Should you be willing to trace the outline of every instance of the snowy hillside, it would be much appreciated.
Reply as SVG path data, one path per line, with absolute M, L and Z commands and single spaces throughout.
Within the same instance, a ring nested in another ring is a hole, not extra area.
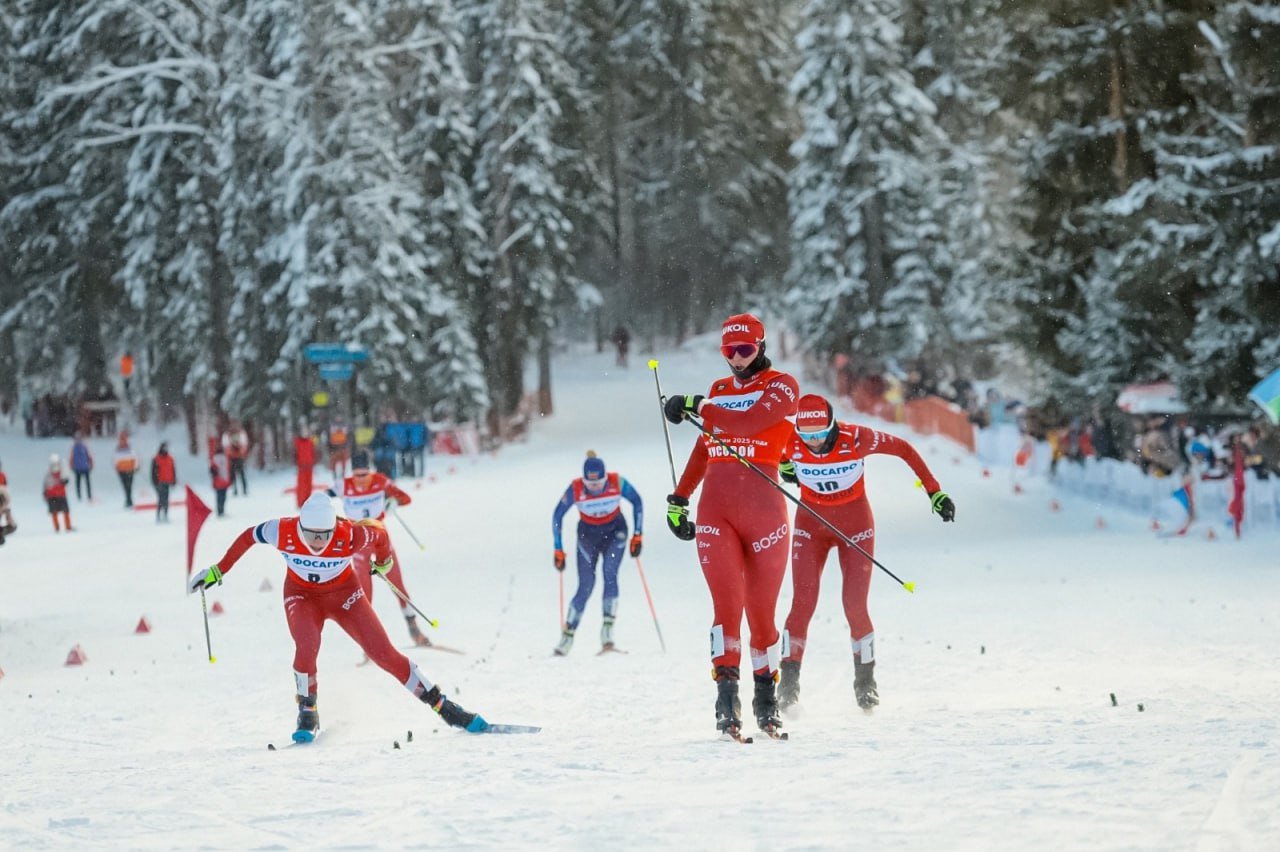
M 667 533 L 661 510 L 671 484 L 651 375 L 638 357 L 627 371 L 591 351 L 557 362 L 557 416 L 535 425 L 529 442 L 480 459 L 429 459 L 433 481 L 403 483 L 415 501 L 400 512 L 428 546 L 421 553 L 400 527 L 391 527 L 415 601 L 442 624 L 433 637 L 468 654 L 407 651 L 455 700 L 495 721 L 542 725 L 536 737 L 473 736 L 450 731 L 385 673 L 357 664 L 360 651 L 334 624 L 327 627 L 318 676 L 324 738 L 312 748 L 284 748 L 294 721 L 292 650 L 279 597 L 284 568 L 272 550 L 256 547 L 211 595 L 226 611 L 210 621 L 216 664 L 206 662 L 199 598 L 184 595 L 184 513 L 166 527 L 122 508 L 105 444 L 96 445 L 98 504 L 71 503 L 78 532 L 55 536 L 38 498 L 38 478 L 51 451 L 65 455 L 70 443 L 0 436 L 21 529 L 0 551 L 0 848 L 553 847 L 557 848 L 1280 849 L 1279 579 L 1275 538 L 1209 542 L 1155 540 L 1137 515 L 1095 528 L 1096 507 L 1068 500 L 1056 514 L 1036 482 L 1021 496 L 938 439 L 916 443 L 959 508 L 956 525 L 941 524 L 898 459 L 873 457 L 867 471 L 881 562 L 919 587 L 913 596 L 879 573 L 871 586 L 882 706 L 870 717 L 856 710 L 837 571 L 827 571 L 803 671 L 803 716 L 788 723 L 792 740 L 742 746 L 716 740 L 707 638 L 712 608 L 692 547 Z M 648 515 L 643 563 L 669 651 L 662 655 L 632 560 L 624 565 L 617 635 L 626 655 L 595 656 L 599 584 L 569 658 L 550 656 L 558 634 L 558 577 L 552 566 L 550 512 L 590 448 L 641 491 Z M 251 497 L 230 498 L 229 519 L 208 521 L 197 546 L 197 564 L 208 564 L 244 526 L 289 512 L 286 475 L 251 477 Z M 720 369 L 710 346 L 662 356 L 662 379 L 668 392 L 701 392 Z M 397 645 L 408 640 L 393 599 L 381 584 L 373 600 Z M 210 498 L 199 460 L 179 458 L 179 467 Z M 678 465 L 693 442 L 692 426 L 673 429 Z M 76 644 L 88 658 L 80 668 L 62 665 Z M 790 602 L 789 578 L 778 610 L 781 623 Z M 144 615 L 154 629 L 133 633 Z

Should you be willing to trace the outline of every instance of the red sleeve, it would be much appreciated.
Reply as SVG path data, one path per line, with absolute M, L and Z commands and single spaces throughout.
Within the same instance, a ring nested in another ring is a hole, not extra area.
M 859 436 L 863 444 L 862 450 L 864 455 L 887 454 L 899 457 L 907 463 L 930 495 L 940 490 L 940 486 L 921 456 L 908 441 L 890 434 L 859 426 Z
M 385 490 L 387 495 L 394 500 L 400 505 L 407 505 L 411 503 L 412 499 L 408 494 L 388 479 Z
M 798 383 L 790 374 L 778 374 L 766 384 L 761 397 L 748 409 L 738 411 L 717 407 L 710 399 L 700 412 L 708 429 L 717 428 L 732 435 L 751 436 L 758 434 L 794 415 L 797 407 Z
M 256 543 L 254 534 L 256 527 L 250 527 L 242 532 L 232 543 L 222 558 L 218 560 L 217 565 L 223 574 L 229 572 L 236 562 Z
M 701 482 L 705 474 L 708 461 L 708 454 L 704 440 L 699 439 L 695 444 L 679 482 L 673 493 L 688 499 Z
M 353 527 L 353 537 L 356 551 L 362 550 L 372 545 L 374 549 L 374 562 L 384 563 L 391 558 L 392 550 L 388 534 L 384 528 L 370 524 L 355 523 Z

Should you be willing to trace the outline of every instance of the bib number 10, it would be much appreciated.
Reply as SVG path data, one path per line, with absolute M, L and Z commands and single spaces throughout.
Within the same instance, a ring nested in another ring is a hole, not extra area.
M 820 480 L 815 482 L 813 487 L 815 491 L 826 493 L 830 493 L 839 490 L 839 482 L 834 480 Z

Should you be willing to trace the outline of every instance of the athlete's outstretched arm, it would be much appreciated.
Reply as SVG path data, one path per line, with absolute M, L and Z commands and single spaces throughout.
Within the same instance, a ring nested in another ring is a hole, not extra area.
M 673 493 L 688 499 L 701 482 L 705 474 L 708 461 L 708 453 L 704 440 L 696 441 L 685 468 Z
M 790 417 L 794 416 L 797 408 L 798 384 L 794 378 L 787 374 L 781 374 L 766 382 L 761 397 L 746 410 L 736 411 L 716 406 L 712 400 L 706 400 L 699 411 L 708 430 L 718 428 L 731 435 L 750 436 L 758 434 Z
M 278 541 L 279 520 L 273 519 L 245 530 L 234 540 L 220 560 L 216 563 L 221 573 L 226 574 L 253 545 L 261 543 L 274 544 Z
M 884 454 L 894 455 L 904 460 L 911 468 L 927 492 L 931 495 L 940 490 L 940 485 L 921 456 L 909 442 L 899 437 L 863 426 L 857 426 L 859 444 L 863 455 Z
M 572 483 L 566 490 L 557 504 L 553 513 L 552 526 L 554 550 L 563 550 L 562 541 L 562 525 L 564 516 L 575 503 Z
M 638 534 L 642 534 L 643 516 L 643 503 L 638 493 L 625 477 L 620 477 L 621 481 L 621 495 L 633 505 L 633 533 Z

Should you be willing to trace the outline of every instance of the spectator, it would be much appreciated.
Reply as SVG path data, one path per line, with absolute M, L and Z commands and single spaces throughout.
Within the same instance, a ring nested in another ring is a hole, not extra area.
M 209 471 L 211 475 L 216 497 L 216 517 L 224 517 L 227 491 L 232 483 L 232 476 L 230 462 L 227 454 L 223 448 L 219 446 L 211 457 Z
M 134 371 L 134 360 L 131 351 L 126 350 L 120 360 L 120 372 L 122 380 L 122 385 L 126 399 L 131 399 L 131 382 Z
M 151 462 L 151 480 L 157 494 L 156 523 L 168 523 L 168 517 L 170 490 L 176 483 L 176 467 L 173 457 L 169 454 L 167 442 L 162 442 L 156 455 Z
M 8 489 L 4 484 L 0 484 L 0 545 L 4 544 L 7 537 L 16 531 L 17 525 L 12 516 L 11 509 L 11 497 Z
M 8 485 L 7 475 L 3 472 L 2 466 L 0 466 L 0 487 Z
M 310 425 L 304 424 L 294 440 L 294 453 L 297 470 L 295 490 L 295 499 L 299 509 L 309 497 L 313 489 L 313 469 L 316 459 L 316 446 Z
M 31 393 L 25 386 L 19 388 L 18 399 L 18 405 L 21 416 L 23 420 L 25 433 L 27 437 L 36 437 L 35 430 L 35 403 Z
M 1094 406 L 1086 428 L 1089 439 L 1097 458 L 1119 458 L 1113 429 L 1102 415 L 1099 406 Z
M 335 483 L 345 478 L 349 457 L 349 434 L 346 426 L 341 419 L 335 419 L 330 426 L 328 432 L 329 464 Z
M 612 331 L 611 340 L 617 349 L 616 365 L 624 368 L 628 366 L 628 355 L 630 339 L 630 334 L 624 325 L 620 324 Z
M 245 464 L 249 454 L 250 443 L 248 434 L 238 420 L 232 420 L 228 429 L 222 436 L 222 447 L 225 452 L 230 464 L 230 476 L 233 494 L 247 494 L 247 481 L 245 475 Z
M 114 465 L 120 479 L 125 496 L 125 508 L 132 508 L 132 489 L 133 479 L 139 465 L 138 459 L 129 443 L 127 430 L 120 434 L 114 458 Z
M 81 484 L 83 479 L 85 496 L 93 503 L 90 475 L 93 467 L 93 458 L 86 443 L 82 432 L 76 432 L 70 458 L 71 468 L 74 474 L 77 500 L 82 500 Z
M 1165 418 L 1155 417 L 1148 422 L 1148 428 L 1140 439 L 1139 454 L 1139 463 L 1145 472 L 1160 477 L 1171 476 L 1179 466 L 1179 459 L 1168 436 L 1163 428 Z
M 55 454 L 50 457 L 49 469 L 43 481 L 43 495 L 53 522 L 55 533 L 60 531 L 58 515 L 62 516 L 67 532 L 73 531 L 70 517 L 66 491 L 66 485 L 71 481 L 62 474 L 60 457 Z

